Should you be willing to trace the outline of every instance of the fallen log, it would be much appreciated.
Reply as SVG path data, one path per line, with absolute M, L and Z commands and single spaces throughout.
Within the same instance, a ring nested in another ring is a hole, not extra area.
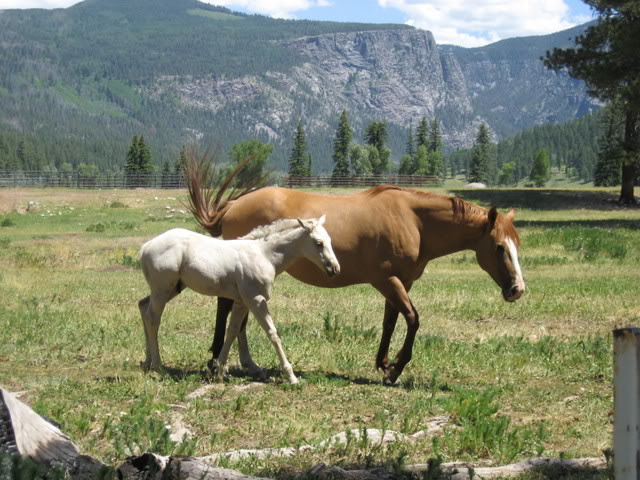
M 40 478 L 53 469 L 60 469 L 73 480 L 105 479 L 138 480 L 268 480 L 242 474 L 236 471 L 215 466 L 214 462 L 221 458 L 236 459 L 253 456 L 257 458 L 276 456 L 290 456 L 314 449 L 309 444 L 300 448 L 249 450 L 240 450 L 196 458 L 181 456 L 162 456 L 151 453 L 130 457 L 117 468 L 110 467 L 97 460 L 79 453 L 78 447 L 54 424 L 36 413 L 10 393 L 0 387 L 0 453 L 15 455 L 30 459 L 42 468 Z M 435 468 L 453 480 L 477 480 L 490 478 L 518 476 L 528 471 L 558 466 L 571 470 L 602 470 L 608 466 L 604 458 L 591 457 L 574 459 L 538 458 L 499 467 L 477 467 L 461 462 L 420 464 L 404 466 L 403 470 L 422 476 Z M 380 469 L 360 470 L 354 469 L 348 470 L 337 467 L 320 464 L 301 474 L 318 478 L 340 478 L 352 480 L 385 480 L 393 478 L 393 474 Z M 397 432 L 366 431 L 367 437 L 381 444 L 398 440 L 408 441 L 439 430 L 446 421 L 440 417 L 426 430 L 408 437 Z M 344 443 L 348 433 L 344 432 L 325 441 L 331 444 Z M 4 478 L 3 463 L 0 457 L 0 478 Z M 355 430 L 349 433 L 353 438 L 359 438 L 360 432 Z
M 80 454 L 77 446 L 56 426 L 35 412 L 9 392 L 0 387 L 0 453 L 19 456 L 32 461 L 41 468 L 34 474 L 34 478 L 40 478 L 53 470 L 58 469 L 73 480 L 92 480 L 100 478 L 111 478 L 125 480 L 187 480 L 191 479 L 208 480 L 258 480 L 257 477 L 248 476 L 236 471 L 220 468 L 195 458 L 178 456 L 166 457 L 148 453 L 135 457 L 130 457 L 121 465 L 115 469 L 91 457 Z M 0 472 L 0 474 L 8 473 L 11 479 L 11 472 Z M 2 462 L 3 466 L 11 462 Z

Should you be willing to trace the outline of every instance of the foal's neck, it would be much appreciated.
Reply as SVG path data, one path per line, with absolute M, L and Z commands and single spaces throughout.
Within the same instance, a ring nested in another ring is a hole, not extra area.
M 305 232 L 302 228 L 295 228 L 288 232 L 284 233 L 264 244 L 265 253 L 271 261 L 275 269 L 277 275 L 284 271 L 296 260 L 301 257 L 301 246 Z

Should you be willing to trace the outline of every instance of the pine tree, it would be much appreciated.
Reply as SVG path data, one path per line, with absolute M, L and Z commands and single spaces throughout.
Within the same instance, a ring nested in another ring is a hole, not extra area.
M 145 143 L 143 135 L 138 138 L 138 171 L 141 173 L 148 174 L 153 173 L 154 167 L 152 162 L 152 158 L 149 146 Z
M 341 114 L 334 142 L 334 152 L 333 157 L 334 165 L 333 176 L 349 176 L 349 152 L 353 133 L 348 120 L 347 112 L 344 109 Z
M 427 118 L 424 115 L 418 125 L 417 131 L 416 140 L 417 147 L 423 145 L 428 148 L 429 136 L 429 127 Z
M 377 175 L 387 172 L 390 167 L 390 151 L 385 144 L 388 137 L 386 123 L 382 121 L 372 121 L 368 126 L 365 132 L 365 139 L 368 145 L 376 148 L 378 152 L 378 161 L 374 167 L 373 161 L 372 163 L 373 173 Z
M 307 165 L 309 158 L 306 152 L 307 148 L 306 143 L 305 133 L 301 123 L 298 122 L 294 136 L 292 149 L 289 161 L 289 176 L 309 176 L 310 172 Z
M 184 167 L 187 163 L 187 154 L 186 147 L 183 145 L 181 149 L 174 165 L 174 173 L 178 174 L 182 172 Z
M 598 21 L 575 39 L 576 47 L 565 49 L 556 48 L 546 54 L 544 65 L 557 71 L 567 69 L 571 76 L 585 81 L 590 94 L 603 100 L 617 102 L 623 106 L 625 122 L 623 149 L 625 153 L 622 165 L 622 176 L 619 203 L 635 204 L 634 187 L 636 172 L 640 165 L 640 81 L 638 81 L 638 65 L 640 65 L 640 49 L 637 42 L 640 37 L 640 3 L 636 0 L 584 0 L 598 14 Z
M 412 160 L 416 153 L 415 148 L 415 142 L 413 136 L 413 130 L 412 125 L 410 125 L 407 140 L 405 151 L 405 154 L 412 158 Z
M 623 133 L 624 126 L 622 122 L 621 113 L 613 106 L 608 106 L 607 112 L 602 121 L 602 132 L 599 141 L 599 148 L 597 162 L 595 166 L 594 177 L 594 186 L 615 186 L 620 184 L 622 159 L 624 158 L 623 141 Z
M 431 163 L 430 175 L 434 175 L 440 177 L 445 177 L 445 170 L 443 151 L 443 143 L 439 121 L 434 118 L 430 124 L 428 140 L 428 150 L 430 154 L 430 165 Z
M 482 123 L 479 128 L 478 134 L 474 143 L 472 156 L 469 167 L 468 181 L 473 182 L 488 183 L 489 175 L 489 171 L 490 139 L 488 129 L 484 123 Z

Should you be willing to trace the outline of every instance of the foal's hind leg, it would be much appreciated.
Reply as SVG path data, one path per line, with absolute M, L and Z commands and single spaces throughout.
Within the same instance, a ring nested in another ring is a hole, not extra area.
M 144 369 L 150 369 L 156 371 L 160 371 L 162 367 L 161 357 L 159 352 L 158 335 L 159 328 L 163 311 L 167 302 L 177 295 L 177 290 L 168 294 L 164 294 L 157 292 L 140 300 L 138 304 L 142 319 L 144 328 L 146 345 L 146 355 L 145 360 L 142 365 Z

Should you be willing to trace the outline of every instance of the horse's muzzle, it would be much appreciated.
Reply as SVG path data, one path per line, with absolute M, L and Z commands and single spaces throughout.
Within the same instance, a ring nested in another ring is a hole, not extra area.
M 525 290 L 524 286 L 514 285 L 509 288 L 502 290 L 503 297 L 505 301 L 509 302 L 513 302 L 517 300 L 521 297 Z
M 326 265 L 325 270 L 327 274 L 330 278 L 335 276 L 339 274 L 340 272 L 340 266 L 338 265 L 334 265 L 336 266 L 327 266 Z

